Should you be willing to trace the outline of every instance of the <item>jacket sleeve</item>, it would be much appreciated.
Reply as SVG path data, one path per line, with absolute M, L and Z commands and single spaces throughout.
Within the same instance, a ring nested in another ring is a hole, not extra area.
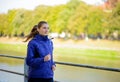
M 55 65 L 56 66 L 54 61 L 53 58 L 53 54 L 52 57 L 52 65 Z
M 52 65 L 55 65 L 56 66 L 55 62 L 52 60 Z
M 34 57 L 35 55 L 35 47 L 33 42 L 29 42 L 27 48 L 27 54 L 26 61 L 27 65 L 33 67 L 37 67 L 42 63 L 44 63 L 44 57 L 42 58 L 38 57 L 40 58 L 36 58 Z
M 53 53 L 54 47 L 53 46 L 53 42 L 51 40 L 52 50 L 52 65 L 55 65 L 56 67 L 56 65 L 53 59 Z

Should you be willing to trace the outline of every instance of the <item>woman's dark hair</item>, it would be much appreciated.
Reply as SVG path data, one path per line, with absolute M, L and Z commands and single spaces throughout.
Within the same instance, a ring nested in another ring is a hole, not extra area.
M 26 42 L 30 39 L 34 37 L 36 35 L 40 33 L 37 31 L 37 28 L 41 29 L 40 28 L 43 24 L 47 24 L 47 22 L 45 21 L 40 21 L 38 24 L 38 25 L 33 26 L 33 27 L 30 33 L 27 37 L 25 41 L 23 42 Z

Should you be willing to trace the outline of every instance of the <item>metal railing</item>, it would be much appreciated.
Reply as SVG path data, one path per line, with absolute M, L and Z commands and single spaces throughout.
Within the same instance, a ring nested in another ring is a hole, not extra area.
M 95 66 L 82 64 L 76 64 L 63 62 L 59 62 L 55 61 L 56 64 L 64 65 L 78 67 L 82 67 L 96 69 L 109 71 L 120 72 L 120 68 L 111 68 L 99 66 Z M 4 55 L 0 55 L 0 57 L 5 57 L 12 58 L 21 59 L 25 59 L 25 57 L 15 56 Z
M 88 68 L 95 69 L 103 70 L 116 72 L 120 72 L 120 68 L 111 68 L 99 66 L 95 66 L 82 64 L 76 64 L 63 62 L 56 62 L 58 61 L 54 62 L 57 64 L 69 66 L 80 67 Z M 4 55 L 0 55 L 0 57 L 4 57 L 11 58 L 20 59 L 24 60 L 25 58 L 26 57 L 14 56 Z M 0 69 L 0 71 L 8 72 L 11 73 L 24 76 L 27 77 L 25 74 L 17 72 L 7 70 L 3 69 Z M 57 82 L 56 80 L 55 82 Z

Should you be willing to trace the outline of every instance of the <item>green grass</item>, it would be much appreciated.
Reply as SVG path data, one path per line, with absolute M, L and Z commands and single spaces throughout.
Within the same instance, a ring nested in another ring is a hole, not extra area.
M 58 48 L 59 47 L 54 47 L 54 60 L 57 61 L 68 62 L 80 64 L 86 64 L 100 66 L 114 67 L 118 68 L 117 67 L 119 68 L 120 58 L 120 51 L 104 50 L 87 49 L 73 48 L 69 48 L 71 47 L 67 48 L 60 47 Z M 4 43 L 0 43 L 0 54 L 10 55 L 15 56 L 24 56 L 25 58 L 27 49 L 27 44 L 12 44 Z M 21 64 L 24 62 L 22 61 L 13 60 L 6 58 L 2 58 L 0 61 L 0 62 L 7 63 L 11 65 L 18 65 L 18 63 Z
M 78 57 L 78 58 L 82 56 L 87 57 L 88 58 L 89 57 L 96 58 L 100 58 L 104 59 L 102 58 L 107 59 L 120 59 L 120 51 L 105 50 L 100 50 L 86 49 L 72 48 L 56 48 L 54 49 L 54 53 L 56 56 L 71 57 Z M 26 49 L 27 51 L 26 47 L 27 48 L 26 44 L 10 44 L 0 43 L 0 54 L 5 54 L 19 56 L 25 56 L 26 54 Z
M 89 49 L 85 49 L 71 48 L 56 48 L 55 51 L 56 54 L 61 56 L 65 56 L 78 57 L 84 56 L 87 57 L 101 58 L 110 59 L 120 59 L 119 56 L 120 56 L 120 52 L 118 51 L 104 50 L 97 50 Z
M 26 52 L 26 45 L 24 44 L 10 44 L 0 43 L 0 54 L 14 55 L 17 56 L 17 55 L 21 56 L 25 56 Z

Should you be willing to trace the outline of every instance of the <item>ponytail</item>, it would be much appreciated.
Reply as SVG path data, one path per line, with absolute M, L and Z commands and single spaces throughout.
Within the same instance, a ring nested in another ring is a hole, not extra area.
M 37 30 L 38 26 L 36 24 L 32 29 L 30 33 L 27 37 L 25 41 L 23 42 L 26 42 L 30 39 L 34 37 L 35 35 L 39 34 Z

